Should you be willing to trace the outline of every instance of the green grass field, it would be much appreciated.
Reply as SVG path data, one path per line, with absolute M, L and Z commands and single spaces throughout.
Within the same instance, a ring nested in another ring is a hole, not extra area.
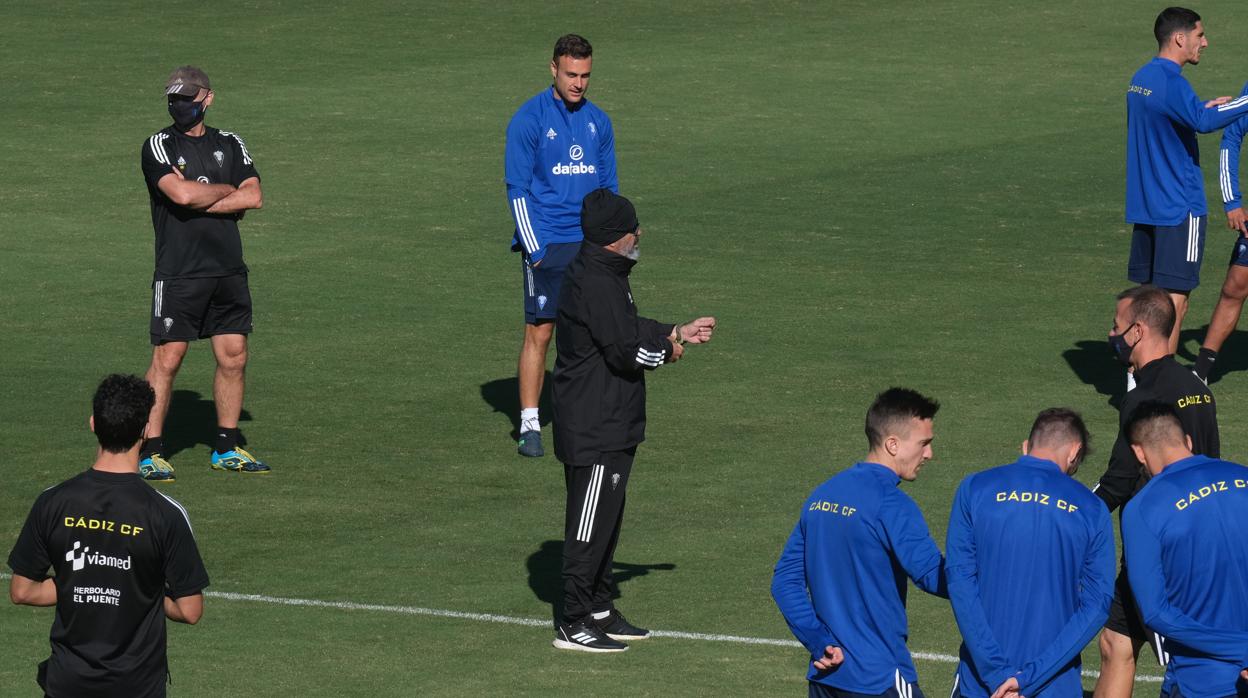
M 875 392 L 903 383 L 940 398 L 935 459 L 908 488 L 942 546 L 950 499 L 965 473 L 1011 460 L 1039 408 L 1067 404 L 1086 414 L 1097 450 L 1078 477 L 1090 485 L 1100 475 L 1117 427 L 1111 398 L 1123 379 L 1103 343 L 1116 292 L 1124 288 L 1128 230 L 1122 219 L 1126 79 L 1155 52 L 1150 29 L 1160 3 L 962 2 L 405 3 L 404 2 L 20 3 L 7 9 L 0 32 L 0 280 L 0 433 L 7 482 L 0 490 L 0 542 L 6 555 L 36 494 L 90 465 L 89 395 L 106 372 L 146 370 L 152 231 L 138 155 L 145 138 L 168 122 L 160 89 L 171 67 L 194 61 L 211 75 L 217 96 L 207 122 L 243 134 L 264 180 L 266 206 L 241 224 L 257 314 L 243 428 L 254 451 L 275 467 L 270 478 L 243 479 L 209 471 L 212 354 L 194 345 L 180 376 L 167 432 L 179 480 L 164 490 L 189 508 L 215 592 L 549 619 L 555 590 L 564 493 L 559 463 L 519 459 L 510 436 L 521 322 L 519 277 L 502 180 L 503 129 L 515 108 L 547 84 L 549 51 L 557 35 L 576 30 L 595 44 L 592 98 L 614 119 L 622 192 L 634 199 L 648 235 L 632 284 L 643 314 L 673 320 L 714 313 L 721 321 L 715 341 L 651 377 L 648 441 L 639 450 L 619 554 L 621 607 L 634 620 L 662 630 L 791 639 L 767 592 L 772 566 L 810 488 L 866 453 L 860 421 Z M 214 598 L 200 626 L 170 628 L 171 696 L 510 695 L 804 695 L 804 656 L 794 648 L 656 637 L 620 656 L 574 656 L 551 649 L 549 628 L 387 611 Z M 1212 46 L 1188 76 L 1201 95 L 1239 94 L 1248 64 L 1248 20 L 1239 4 L 1201 4 Z M 34 665 L 47 655 L 50 610 L 1 605 L 0 695 L 35 696 Z M 1193 297 L 1186 353 L 1199 345 L 1231 243 L 1216 195 L 1217 135 L 1202 138 L 1211 206 L 1205 283 Z M 1217 383 L 1225 456 L 1247 458 L 1248 341 L 1236 334 L 1225 350 Z M 959 636 L 947 603 L 912 593 L 911 649 L 938 655 L 956 655 Z M 931 697 L 948 694 L 954 665 L 919 660 L 921 683 Z

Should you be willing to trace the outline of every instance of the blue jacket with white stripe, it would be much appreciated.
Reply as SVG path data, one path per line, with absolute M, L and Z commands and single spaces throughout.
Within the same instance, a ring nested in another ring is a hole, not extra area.
M 1125 506 L 1122 523 L 1127 569 L 1131 585 L 1146 626 L 1166 637 L 1163 646 L 1169 657 L 1167 678 L 1174 681 L 1185 698 L 1219 698 L 1236 694 L 1240 671 L 1248 665 L 1248 528 L 1248 467 L 1203 456 L 1193 456 L 1172 463 L 1156 476 Z
M 1236 120 L 1224 129 L 1220 147 L 1219 181 L 1225 212 L 1243 207 L 1238 177 L 1240 153 L 1244 135 L 1248 127 L 1248 116 Z M 1246 83 L 1240 97 L 1248 95 L 1248 83 Z
M 963 637 L 958 670 L 958 692 L 966 698 L 985 698 L 1012 676 L 1019 682 L 1020 693 L 1030 698 L 1081 695 L 1080 653 L 1106 620 L 1113 593 L 1116 565 L 1112 520 L 1104 503 L 1086 487 L 1064 473 L 1051 461 L 1023 455 L 1017 462 L 967 476 L 955 494 L 946 541 L 948 586 L 955 617 Z
M 923 591 L 946 597 L 943 559 L 916 503 L 898 487 L 900 479 L 893 471 L 877 463 L 860 462 L 819 485 L 806 500 L 798 521 L 776 565 L 770 591 L 792 632 L 814 659 L 822 657 L 826 646 L 841 647 L 846 658 L 838 668 L 821 673 L 811 665 L 807 678 L 811 681 L 851 692 L 879 694 L 918 680 L 909 650 L 906 609 L 907 575 Z
M 505 151 L 505 175 L 509 204 L 515 226 L 511 248 L 524 251 L 531 262 L 536 264 L 544 258 L 547 244 L 578 242 L 584 239 L 579 222 L 583 198 L 594 189 L 607 188 L 618 194 L 613 128 L 607 114 L 589 101 L 583 100 L 570 110 L 551 88 L 547 88 L 524 103 L 512 118 L 507 128 Z
M 1156 57 L 1137 71 L 1133 77 L 1126 96 L 1128 129 L 1126 175 L 1126 222 L 1162 226 L 1179 225 L 1187 215 L 1198 216 L 1208 214 L 1200 166 L 1196 132 L 1206 133 L 1223 128 L 1248 112 L 1248 97 L 1241 97 L 1221 106 L 1206 107 L 1181 73 L 1180 65 L 1168 59 Z

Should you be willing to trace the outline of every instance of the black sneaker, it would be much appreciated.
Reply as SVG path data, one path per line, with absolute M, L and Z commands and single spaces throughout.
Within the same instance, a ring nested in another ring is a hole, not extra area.
M 639 640 L 649 638 L 650 630 L 637 627 L 628 622 L 617 610 L 611 609 L 607 617 L 600 619 L 595 618 L 593 622 L 599 629 L 613 639 L 622 641 L 627 640 Z
M 540 431 L 532 430 L 521 433 L 518 443 L 518 453 L 523 456 L 530 457 L 542 457 L 544 454 Z
M 556 625 L 556 635 L 552 643 L 555 648 L 597 653 L 620 652 L 627 650 L 628 646 L 607 636 L 595 624 L 583 621 L 567 624 Z

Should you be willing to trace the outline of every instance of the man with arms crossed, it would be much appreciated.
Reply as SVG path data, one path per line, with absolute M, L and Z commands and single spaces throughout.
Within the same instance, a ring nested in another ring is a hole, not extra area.
M 546 356 L 558 311 L 560 289 L 566 268 L 576 256 L 583 237 L 580 222 L 581 203 L 588 193 L 602 187 L 618 194 L 613 127 L 606 113 L 585 98 L 592 65 L 592 46 L 582 37 L 571 33 L 557 40 L 550 68 L 554 84 L 524 103 L 506 127 L 505 174 L 509 204 L 515 226 L 511 249 L 522 252 L 525 323 L 524 337 L 518 364 L 519 399 L 521 408 L 518 452 L 525 457 L 544 456 L 539 415 L 539 402 L 545 375 Z
M 1248 296 L 1248 217 L 1244 212 L 1238 174 L 1243 137 L 1248 128 L 1248 118 L 1240 118 L 1224 129 L 1220 149 L 1219 182 L 1227 218 L 1227 227 L 1239 233 L 1232 250 L 1225 279 L 1194 367 L 1195 374 L 1207 382 L 1222 345 L 1237 325 L 1245 300 Z M 1248 97 L 1248 83 L 1240 95 Z
M 1128 572 L 1145 624 L 1165 637 L 1163 646 L 1169 660 L 1162 695 L 1172 698 L 1221 698 L 1248 695 L 1248 559 L 1248 467 L 1191 453 L 1191 443 L 1172 404 L 1150 402 L 1139 406 L 1128 426 L 1132 449 L 1153 477 L 1125 507 L 1122 529 Z
M 1116 569 L 1114 534 L 1109 511 L 1095 495 L 1072 477 L 1087 452 L 1088 434 L 1081 416 L 1069 409 L 1053 408 L 1040 412 L 1022 446 L 1023 456 L 1015 462 L 966 477 L 955 494 L 947 535 L 946 566 L 950 599 L 963 640 L 953 697 L 996 698 L 1013 694 L 1035 698 L 1082 695 L 1080 653 L 1107 619 Z
M 809 652 L 808 690 L 811 697 L 856 698 L 860 696 L 923 698 L 907 645 L 906 576 L 928 593 L 946 597 L 943 559 L 915 502 L 898 487 L 900 480 L 915 481 L 923 464 L 932 457 L 933 419 L 940 405 L 910 389 L 892 388 L 878 395 L 867 413 L 866 427 L 869 449 L 866 459 L 819 485 L 803 504 L 801 515 L 775 567 L 771 594 L 793 633 Z
M 1130 447 L 1125 427 L 1138 405 L 1153 399 L 1177 406 L 1185 433 L 1192 437 L 1195 452 L 1214 457 L 1221 452 L 1214 397 L 1208 387 L 1173 358 L 1169 341 L 1175 320 L 1175 310 L 1169 294 L 1155 285 L 1133 287 L 1119 294 L 1109 341 L 1110 347 L 1120 361 L 1133 369 L 1139 386 L 1124 396 L 1120 409 L 1120 429 L 1106 470 L 1093 490 L 1105 503 L 1111 512 L 1128 501 L 1144 484 L 1143 466 Z M 1124 567 L 1118 577 L 1108 620 L 1100 637 L 1101 673 L 1096 685 L 1096 698 L 1127 698 L 1132 690 L 1136 661 L 1143 643 L 1152 638 L 1155 653 L 1161 657 L 1156 638 L 1143 626 Z
M 111 375 L 104 379 L 94 395 L 90 425 L 100 445 L 92 468 L 38 495 L 7 562 L 12 572 L 10 599 L 17 604 L 57 607 L 51 631 L 51 657 L 39 665 L 37 682 L 50 698 L 156 698 L 164 696 L 168 676 L 165 618 L 194 625 L 203 613 L 203 590 L 209 583 L 185 509 L 176 501 L 154 490 L 140 478 L 138 465 L 141 440 L 154 399 L 150 385 L 135 376 Z
M 1126 193 L 1126 222 L 1134 224 L 1127 278 L 1142 284 L 1150 283 L 1168 290 L 1178 313 L 1169 341 L 1170 354 L 1177 350 L 1178 339 L 1190 292 L 1198 286 L 1207 220 L 1207 211 L 1196 134 L 1221 129 L 1248 112 L 1248 96 L 1237 99 L 1222 97 L 1206 102 L 1199 99 L 1180 71 L 1185 64 L 1197 65 L 1208 43 L 1200 16 L 1189 9 L 1171 7 L 1160 13 L 1155 22 L 1154 35 L 1158 43 L 1158 55 L 1134 74 L 1126 94 L 1128 127 Z
M 181 66 L 171 74 L 165 88 L 172 124 L 148 138 L 142 148 L 142 170 L 148 189 L 154 229 L 156 263 L 150 333 L 154 356 L 146 376 L 156 395 L 140 465 L 145 480 L 172 481 L 175 473 L 166 459 L 162 435 L 174 381 L 191 340 L 210 338 L 217 366 L 212 389 L 217 416 L 216 438 L 210 464 L 213 469 L 247 473 L 268 473 L 269 467 L 241 448 L 238 424 L 242 410 L 248 334 L 252 331 L 252 306 L 238 223 L 245 211 L 263 206 L 259 176 L 243 140 L 238 135 L 206 126 L 203 119 L 214 98 L 206 73 L 193 66 Z

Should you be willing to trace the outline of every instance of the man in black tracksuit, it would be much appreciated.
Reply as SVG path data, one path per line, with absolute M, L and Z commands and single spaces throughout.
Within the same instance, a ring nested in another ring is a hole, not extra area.
M 1124 398 L 1120 410 L 1120 429 L 1107 469 L 1093 490 L 1111 511 L 1125 504 L 1147 481 L 1144 468 L 1133 452 L 1125 431 L 1137 406 L 1152 400 L 1173 405 L 1191 442 L 1193 453 L 1218 458 L 1220 450 L 1215 401 L 1208 387 L 1196 375 L 1176 361 L 1169 348 L 1169 337 L 1175 323 L 1176 313 L 1168 292 L 1155 286 L 1141 285 L 1119 294 L 1113 328 L 1108 341 L 1120 360 L 1133 368 L 1136 385 Z M 1118 577 L 1109 616 L 1099 642 L 1102 659 L 1096 694 L 1108 698 L 1130 695 L 1135 672 L 1135 661 L 1144 642 L 1152 640 L 1157 655 L 1164 665 L 1165 653 L 1157 636 L 1146 629 L 1135 602 L 1124 567 Z
M 614 608 L 611 597 L 613 557 L 621 525 L 627 483 L 637 445 L 645 439 L 645 372 L 681 358 L 685 344 L 709 342 L 716 322 L 709 316 L 681 325 L 668 324 L 638 316 L 627 277 L 638 259 L 641 230 L 632 203 L 604 188 L 587 194 L 582 204 L 581 221 L 585 242 L 564 277 L 556 325 L 557 358 L 553 375 L 555 453 L 564 466 L 567 491 L 563 561 L 564 607 L 553 644 L 557 648 L 594 652 L 619 652 L 628 648 L 621 640 L 646 638 L 650 631 L 630 625 Z

